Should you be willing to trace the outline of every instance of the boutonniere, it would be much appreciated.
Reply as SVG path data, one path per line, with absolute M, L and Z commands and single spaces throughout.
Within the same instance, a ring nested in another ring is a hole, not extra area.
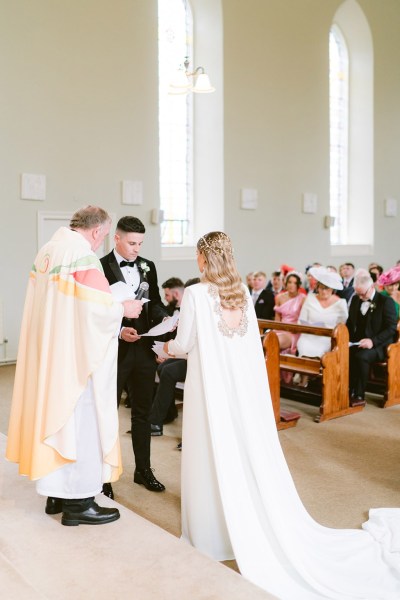
M 139 264 L 139 268 L 142 273 L 143 273 L 145 279 L 147 277 L 147 273 L 150 271 L 150 267 L 149 266 L 145 261 L 141 261 Z
M 370 305 L 370 313 L 371 313 L 375 310 L 376 306 L 377 305 L 373 302 L 371 302 Z

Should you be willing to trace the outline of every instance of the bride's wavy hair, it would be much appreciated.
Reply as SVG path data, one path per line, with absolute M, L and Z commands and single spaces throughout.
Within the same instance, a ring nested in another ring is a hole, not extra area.
M 201 280 L 215 285 L 218 289 L 221 305 L 224 308 L 233 309 L 242 308 L 246 302 L 246 296 L 244 288 L 234 260 L 232 244 L 229 236 L 222 232 L 217 231 L 208 233 L 200 238 L 197 244 L 197 249 L 203 256 L 205 260 L 205 265 Z

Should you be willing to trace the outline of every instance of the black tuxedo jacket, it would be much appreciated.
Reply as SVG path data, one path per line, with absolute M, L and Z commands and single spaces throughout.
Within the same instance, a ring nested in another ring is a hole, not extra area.
M 274 320 L 274 310 L 275 298 L 271 290 L 265 289 L 260 293 L 254 306 L 257 318 L 261 319 L 265 319 Z
M 149 298 L 150 302 L 145 302 L 141 316 L 145 317 L 148 329 L 162 321 L 164 317 L 168 316 L 166 308 L 162 302 L 159 291 L 156 268 L 153 262 L 142 257 L 138 256 L 136 260 L 140 276 L 140 282 L 147 281 L 149 285 L 149 290 L 145 292 L 144 297 Z M 108 254 L 100 259 L 103 267 L 104 273 L 110 285 L 120 281 L 125 282 L 124 278 L 113 250 Z M 136 326 L 131 324 L 136 321 L 131 319 L 127 320 L 124 318 L 122 324 L 124 326 L 132 326 Z M 140 266 L 141 263 L 146 263 L 150 270 L 146 273 Z
M 395 304 L 392 298 L 375 292 L 371 306 L 367 313 L 365 327 L 365 337 L 371 339 L 376 350 L 378 351 L 380 360 L 384 359 L 386 347 L 395 340 L 397 328 L 397 318 Z M 349 311 L 349 316 L 346 324 L 349 331 L 350 341 L 358 341 L 357 336 L 357 323 L 361 318 L 360 306 L 362 302 L 358 296 L 354 295 L 350 304 Z

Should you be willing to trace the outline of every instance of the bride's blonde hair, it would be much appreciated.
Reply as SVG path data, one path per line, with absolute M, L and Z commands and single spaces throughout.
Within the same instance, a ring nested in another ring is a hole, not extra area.
M 222 307 L 230 309 L 242 308 L 246 302 L 246 296 L 240 275 L 237 270 L 233 255 L 233 250 L 231 240 L 225 233 L 216 231 L 208 233 L 200 238 L 197 244 L 197 249 L 203 256 L 205 260 L 205 265 L 201 280 L 213 284 L 217 287 Z

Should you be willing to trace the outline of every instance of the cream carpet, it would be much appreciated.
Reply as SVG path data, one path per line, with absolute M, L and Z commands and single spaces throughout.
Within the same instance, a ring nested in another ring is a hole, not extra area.
M 359 527 L 366 518 L 368 509 L 374 507 L 396 507 L 400 505 L 400 479 L 399 474 L 400 438 L 400 406 L 382 410 L 379 396 L 368 396 L 368 405 L 361 413 L 318 424 L 312 421 L 319 409 L 295 401 L 283 400 L 282 407 L 298 411 L 301 415 L 297 427 L 279 433 L 284 452 L 301 498 L 310 514 L 322 524 L 336 528 L 347 527 Z M 130 428 L 130 411 L 121 405 L 120 412 L 121 445 L 124 463 L 124 472 L 120 480 L 114 486 L 116 501 L 175 536 L 180 536 L 180 462 L 181 454 L 175 447 L 180 439 L 182 410 L 174 423 L 164 426 L 164 436 L 152 438 L 152 465 L 159 480 L 166 485 L 166 492 L 160 494 L 148 492 L 144 487 L 133 483 L 133 458 L 130 435 L 125 432 Z M 6 433 L 14 369 L 11 365 L 0 367 L 0 431 Z

